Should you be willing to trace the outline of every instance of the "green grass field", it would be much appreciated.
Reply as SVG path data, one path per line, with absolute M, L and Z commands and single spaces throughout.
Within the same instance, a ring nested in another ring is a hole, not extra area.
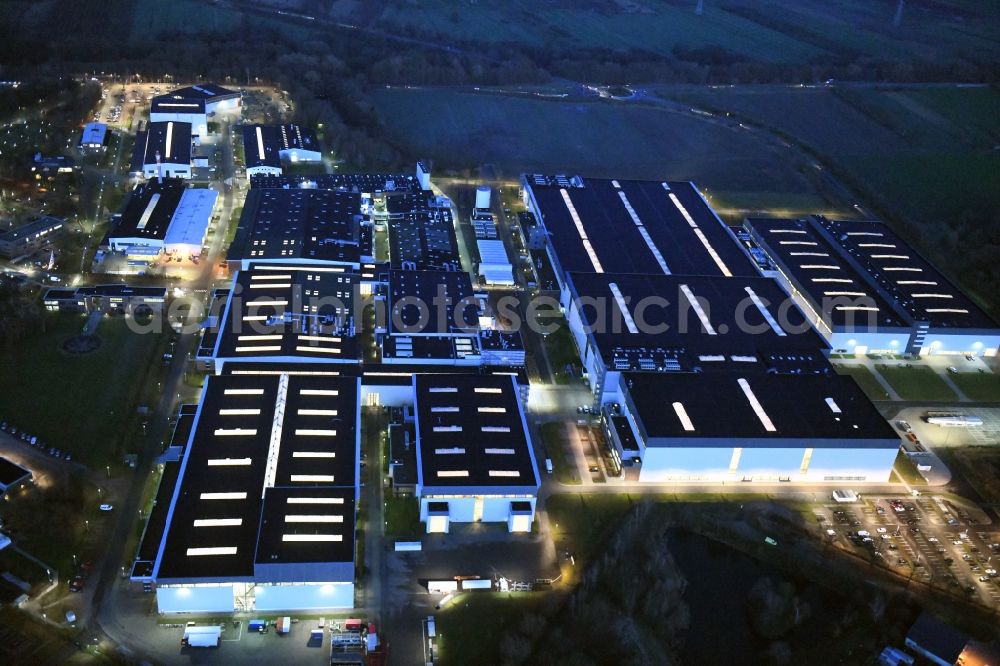
M 1000 402 L 1000 376 L 988 373 L 957 373 L 949 376 L 952 380 L 965 395 L 972 400 L 986 402 Z
M 955 394 L 932 368 L 916 366 L 906 367 L 878 365 L 877 369 L 882 376 L 904 400 L 939 401 L 956 400 Z
M 828 205 L 809 181 L 774 150 L 749 133 L 721 129 L 711 123 L 660 108 L 595 101 L 568 101 L 440 89 L 392 89 L 376 91 L 377 110 L 391 137 L 409 153 L 432 159 L 437 169 L 463 169 L 489 163 L 505 177 L 515 177 L 523 171 L 562 172 L 601 177 L 692 180 L 714 197 L 724 197 L 724 204 L 753 206 L 766 201 L 771 208 L 789 205 L 808 210 L 825 209 Z
M 899 230 L 910 242 L 975 298 L 997 311 L 1000 279 L 993 269 L 995 255 L 1000 249 L 1000 222 L 991 212 L 1000 208 L 1000 155 L 994 149 L 1000 138 L 1000 91 L 985 87 L 913 87 L 883 88 L 760 86 L 697 88 L 684 86 L 658 89 L 662 96 L 713 112 L 726 112 L 783 136 L 812 152 L 881 215 L 905 227 Z
M 694 12 L 695 3 L 666 0 L 597 0 L 534 2 L 530 0 L 509 0 L 503 3 L 457 3 L 446 0 L 422 0 L 418 2 L 389 2 L 380 9 L 360 2 L 345 10 L 342 3 L 330 3 L 329 17 L 375 27 L 406 28 L 439 35 L 442 39 L 475 43 L 508 43 L 570 52 L 583 49 L 636 50 L 663 56 L 681 48 L 722 47 L 738 59 L 777 63 L 803 62 L 835 53 L 852 52 L 883 58 L 949 59 L 968 56 L 971 48 L 984 58 L 998 52 L 998 31 L 985 5 L 966 0 L 906 11 L 902 30 L 891 27 L 896 3 L 872 3 L 861 0 L 798 0 L 793 2 L 774 0 L 735 0 L 725 3 L 705 2 L 701 16 Z
M 388 492 L 385 497 L 385 519 L 386 523 L 385 530 L 386 535 L 390 537 L 411 537 L 418 538 L 424 532 L 421 528 L 419 501 L 412 497 L 396 497 Z
M 497 662 L 500 640 L 519 624 L 525 616 L 529 616 L 543 601 L 544 597 L 540 593 L 521 592 L 501 594 L 477 593 L 459 594 L 443 609 L 435 614 L 436 631 L 438 635 L 438 663 L 445 665 L 488 664 Z
M 851 376 L 868 397 L 873 400 L 885 400 L 889 398 L 888 394 L 870 371 L 864 366 L 848 366 L 841 364 L 835 364 L 834 367 L 838 374 Z
M 80 333 L 86 321 L 82 315 L 48 315 L 46 332 L 21 343 L 14 356 L 3 361 L 5 381 L 17 390 L 0 391 L 0 418 L 38 437 L 46 444 L 72 453 L 74 460 L 101 467 L 128 434 L 122 431 L 135 407 L 134 401 L 140 393 L 142 378 L 158 339 L 155 335 L 137 335 L 129 331 L 122 317 L 104 318 L 96 332 L 102 341 L 100 348 L 86 355 L 70 355 L 60 348 L 64 341 Z
M 169 2 L 162 2 L 158 0 L 139 0 L 134 6 L 131 41 L 140 41 L 156 35 L 182 34 L 187 35 L 210 32 L 221 32 L 235 30 L 240 24 L 240 12 L 194 0 L 173 0 Z

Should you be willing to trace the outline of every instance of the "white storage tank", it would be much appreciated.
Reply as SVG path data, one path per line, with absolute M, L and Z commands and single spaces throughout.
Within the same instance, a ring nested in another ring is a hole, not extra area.
M 487 186 L 478 186 L 476 193 L 476 198 L 475 209 L 490 209 L 491 189 Z

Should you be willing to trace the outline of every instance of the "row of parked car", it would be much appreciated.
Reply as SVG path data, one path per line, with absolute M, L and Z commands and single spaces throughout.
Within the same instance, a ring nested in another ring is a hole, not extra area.
M 64 452 L 55 447 L 46 447 L 44 443 L 36 436 L 34 436 L 25 431 L 21 431 L 15 426 L 9 425 L 5 420 L 0 423 L 0 430 L 15 438 L 19 439 L 27 445 L 34 447 L 45 453 L 56 458 L 68 461 L 72 461 L 72 455 L 68 452 Z

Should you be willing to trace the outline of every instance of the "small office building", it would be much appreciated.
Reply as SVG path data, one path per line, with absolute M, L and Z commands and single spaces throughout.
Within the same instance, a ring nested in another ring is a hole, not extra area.
M 50 216 L 44 216 L 0 233 L 0 256 L 10 259 L 26 255 L 48 246 L 52 239 L 63 229 L 65 224 L 63 219 Z
M 84 125 L 78 145 L 81 149 L 88 150 L 102 150 L 106 148 L 110 139 L 110 135 L 107 124 L 102 123 L 92 122 Z
M 17 489 L 31 482 L 32 480 L 32 474 L 30 470 L 3 457 L 0 457 L 0 495 L 5 495 L 8 491 Z
M 420 516 L 429 533 L 447 533 L 453 523 L 505 523 L 509 532 L 527 532 L 531 530 L 540 481 L 536 462 L 515 377 L 502 375 L 450 374 L 427 375 L 419 374 L 413 377 L 415 400 L 417 457 L 417 495 L 420 500 Z

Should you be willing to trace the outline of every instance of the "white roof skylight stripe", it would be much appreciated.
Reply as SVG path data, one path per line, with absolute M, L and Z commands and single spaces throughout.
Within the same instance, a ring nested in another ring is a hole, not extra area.
M 713 336 L 717 334 L 700 303 L 687 284 L 681 284 L 680 289 L 691 305 L 702 325 L 708 334 Z
M 739 378 L 737 382 L 747 399 L 750 405 L 758 417 L 765 429 L 770 432 L 776 432 L 776 428 L 768 415 L 752 390 L 747 380 L 743 378 Z
M 609 288 L 613 295 L 623 316 L 624 322 L 630 334 L 638 334 L 639 331 L 633 318 L 630 313 L 624 297 L 617 284 L 613 282 L 609 284 Z

